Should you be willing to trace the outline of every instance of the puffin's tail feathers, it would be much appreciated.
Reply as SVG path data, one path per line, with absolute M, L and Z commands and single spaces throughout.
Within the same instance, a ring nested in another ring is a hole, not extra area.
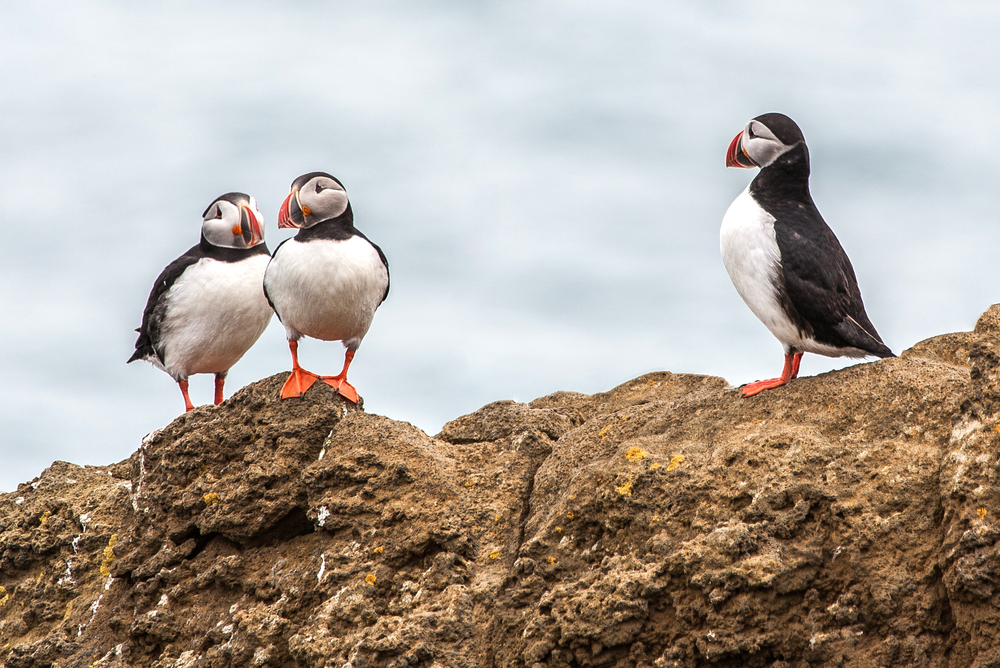
M 154 363 L 158 362 L 163 363 L 156 351 L 149 336 L 141 332 L 135 344 L 135 351 L 126 363 L 130 363 L 139 360 L 147 360 Z
M 879 358 L 887 358 L 896 356 L 883 342 L 869 321 L 864 317 L 867 327 L 861 324 L 851 316 L 847 316 L 841 323 L 834 327 L 835 331 L 853 346 Z

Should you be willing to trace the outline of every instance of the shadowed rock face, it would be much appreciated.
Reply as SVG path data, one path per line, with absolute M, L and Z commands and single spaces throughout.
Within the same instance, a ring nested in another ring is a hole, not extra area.
M 408 424 L 349 408 L 322 383 L 300 400 L 277 400 L 284 374 L 252 384 L 219 407 L 201 407 L 151 436 L 129 460 L 109 467 L 82 467 L 59 462 L 0 502 L 0 658 L 8 668 L 52 666 L 337 666 L 617 666 L 934 666 L 1000 666 L 1000 488 L 997 481 L 1000 410 L 1000 310 L 998 305 L 982 316 L 974 332 L 945 335 L 919 343 L 901 356 L 814 377 L 744 400 L 720 378 L 655 372 L 598 395 L 561 392 L 524 404 L 499 401 L 447 424 L 434 439 Z

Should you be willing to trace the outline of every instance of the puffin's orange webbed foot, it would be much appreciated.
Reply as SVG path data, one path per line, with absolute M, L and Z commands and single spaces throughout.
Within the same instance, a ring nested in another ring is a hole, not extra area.
M 356 388 L 347 381 L 345 377 L 339 376 L 324 376 L 319 378 L 327 384 L 337 390 L 340 395 L 355 404 L 360 400 Z
M 296 398 L 301 398 L 308 389 L 319 379 L 318 375 L 303 369 L 300 367 L 292 370 L 281 391 L 281 399 Z
M 791 380 L 797 377 L 803 352 L 795 352 L 785 354 L 785 363 L 781 377 L 771 379 L 758 381 L 742 386 L 742 392 L 741 396 L 744 398 L 750 397 L 769 389 L 779 387 L 786 384 Z
M 741 391 L 744 398 L 753 396 L 767 390 L 787 384 L 790 379 L 780 378 L 771 379 L 758 381 L 742 386 Z

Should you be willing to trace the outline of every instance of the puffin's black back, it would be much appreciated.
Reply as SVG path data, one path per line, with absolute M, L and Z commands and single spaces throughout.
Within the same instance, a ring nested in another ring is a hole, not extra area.
M 780 303 L 794 323 L 818 342 L 832 346 L 857 348 L 879 357 L 895 356 L 881 339 L 866 313 L 854 271 L 849 259 L 835 235 L 823 219 L 809 192 L 809 154 L 799 129 L 791 120 L 780 114 L 766 114 L 758 118 L 785 144 L 799 143 L 758 174 L 748 189 L 754 200 L 775 219 L 774 230 L 781 258 L 781 275 L 778 287 Z M 780 119 L 788 119 L 790 127 Z

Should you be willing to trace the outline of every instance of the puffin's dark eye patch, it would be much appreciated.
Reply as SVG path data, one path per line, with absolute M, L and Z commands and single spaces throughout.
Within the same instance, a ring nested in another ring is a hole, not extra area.
M 217 206 L 215 218 L 220 219 L 223 217 L 221 206 Z
M 317 182 L 315 191 L 316 193 L 320 193 L 324 188 L 321 183 Z
M 748 136 L 749 138 L 753 138 L 758 136 L 754 133 L 752 123 L 748 128 Z

